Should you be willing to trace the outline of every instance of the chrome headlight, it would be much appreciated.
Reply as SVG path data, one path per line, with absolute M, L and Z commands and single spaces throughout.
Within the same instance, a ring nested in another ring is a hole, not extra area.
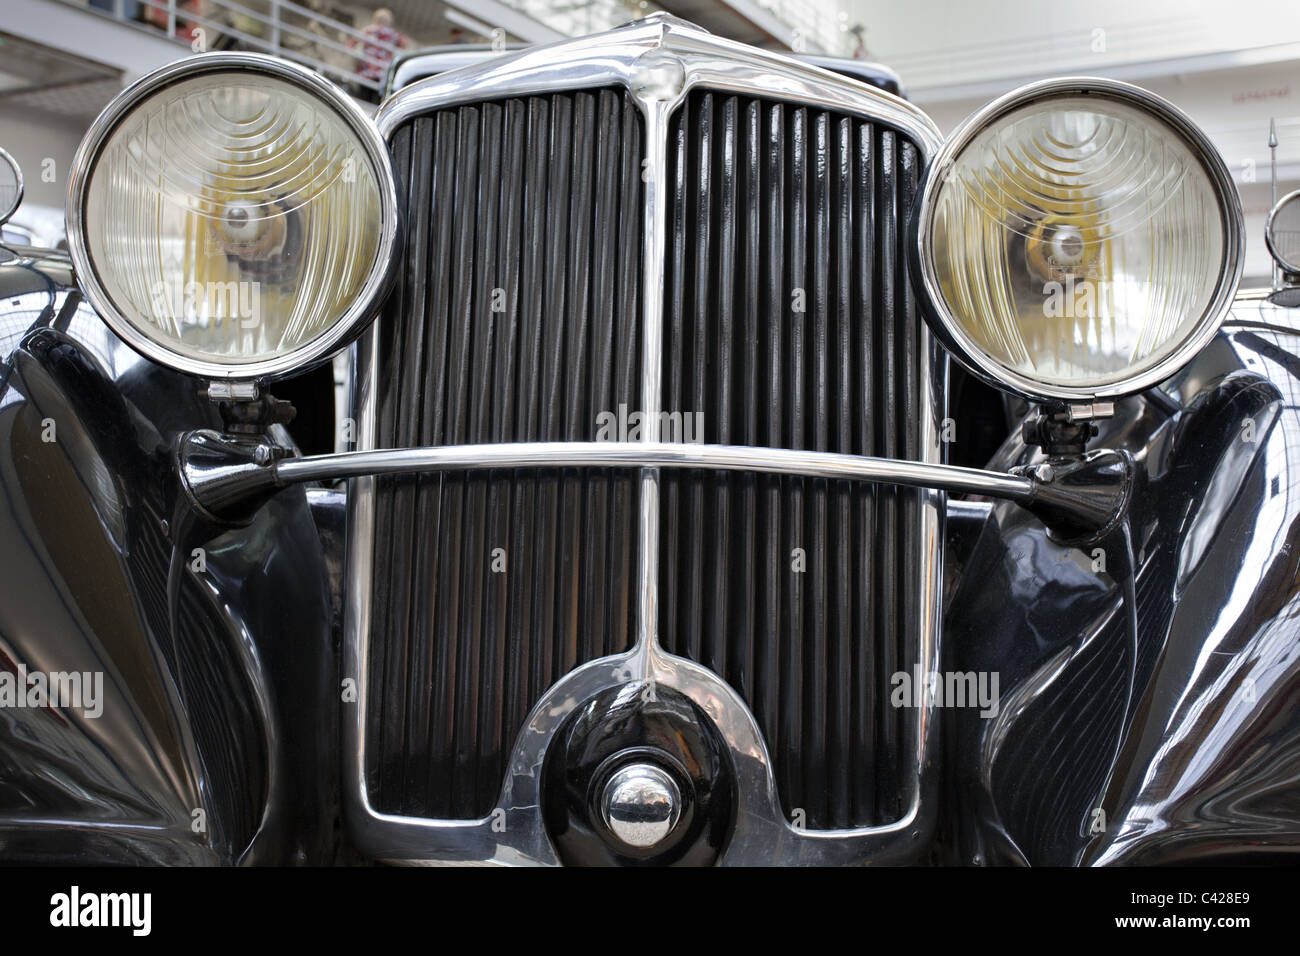
M 22 203 L 24 191 L 24 183 L 21 170 L 16 160 L 4 149 L 0 147 L 0 224 L 7 222 Z
M 1300 273 L 1300 190 L 1284 196 L 1271 210 L 1267 219 L 1265 233 L 1267 247 L 1275 259 L 1288 273 Z
M 115 332 L 144 355 L 164 365 L 209 378 L 268 378 L 304 369 L 346 345 L 372 316 L 390 275 L 397 232 L 396 190 L 387 151 L 372 123 L 345 94 L 312 72 L 273 58 L 250 54 L 206 54 L 170 64 L 135 84 L 113 102 L 91 128 L 78 151 L 69 188 L 67 215 L 70 253 L 86 296 Z
M 939 338 L 974 372 L 994 384 L 1036 400 L 1086 401 L 1142 391 L 1173 374 L 1210 340 L 1231 303 L 1243 266 L 1243 228 L 1239 196 L 1221 157 L 1189 119 L 1167 102 L 1138 88 L 1113 81 L 1078 78 L 1046 81 L 1015 91 L 972 116 L 951 136 L 927 171 L 918 212 L 917 242 L 928 317 Z

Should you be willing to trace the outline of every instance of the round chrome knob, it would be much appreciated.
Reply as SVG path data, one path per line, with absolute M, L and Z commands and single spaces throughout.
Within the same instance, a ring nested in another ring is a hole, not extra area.
M 636 763 L 621 768 L 612 775 L 605 786 L 600 803 L 605 823 L 613 834 L 626 845 L 640 849 L 653 847 L 667 837 L 677 824 L 681 809 L 681 796 L 677 784 L 667 772 L 651 763 Z

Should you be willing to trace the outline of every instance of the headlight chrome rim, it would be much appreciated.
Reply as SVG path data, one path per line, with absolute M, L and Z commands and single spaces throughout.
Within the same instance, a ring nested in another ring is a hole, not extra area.
M 8 208 L 0 210 L 0 224 L 8 223 L 21 206 L 25 191 L 25 182 L 21 167 L 17 161 L 7 150 L 0 148 L 0 163 L 9 166 L 13 173 L 16 181 L 15 186 L 15 196 Z
M 1276 214 L 1291 202 L 1300 202 L 1300 190 L 1296 190 L 1281 197 L 1270 210 L 1265 222 L 1265 237 L 1266 245 L 1271 256 L 1285 272 L 1296 274 L 1300 272 L 1300 261 L 1294 262 L 1289 261 L 1277 250 L 1274 235 L 1274 226 Z
M 921 309 L 937 339 L 972 373 L 994 387 L 1042 403 L 1078 403 L 1119 398 L 1142 392 L 1172 377 L 1212 340 L 1233 302 L 1244 269 L 1245 251 L 1244 219 L 1238 190 L 1219 152 L 1191 119 L 1167 100 L 1138 86 L 1105 78 L 1071 76 L 1035 82 L 1009 92 L 972 114 L 951 134 L 924 172 L 918 196 L 912 252 L 921 284 Z M 1040 100 L 1069 96 L 1094 96 L 1118 101 L 1149 113 L 1180 136 L 1205 169 L 1220 205 L 1225 225 L 1224 256 L 1213 298 L 1193 331 L 1168 355 L 1154 366 L 1118 381 L 1088 386 L 1070 386 L 1044 381 L 1014 370 L 988 355 L 962 327 L 944 299 L 935 267 L 932 242 L 938 193 L 952 164 L 973 139 L 1004 115 Z
M 67 242 L 77 281 L 88 302 L 119 337 L 139 353 L 160 365 L 208 380 L 237 381 L 267 381 L 306 371 L 330 358 L 356 338 L 373 319 L 394 278 L 400 223 L 395 177 L 389 152 L 372 119 L 339 88 L 307 68 L 265 54 L 217 52 L 200 54 L 176 60 L 143 77 L 118 95 L 91 125 L 74 156 L 66 200 Z M 85 214 L 88 189 L 98 157 L 114 131 L 140 103 L 174 83 L 207 74 L 225 72 L 262 74 L 300 87 L 333 109 L 357 138 L 375 174 L 379 195 L 381 220 L 375 261 L 359 294 L 328 331 L 281 354 L 244 363 L 205 361 L 182 355 L 142 332 L 118 310 L 93 266 L 85 235 Z

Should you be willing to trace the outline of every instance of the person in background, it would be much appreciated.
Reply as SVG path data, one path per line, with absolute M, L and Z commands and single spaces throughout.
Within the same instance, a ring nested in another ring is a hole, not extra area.
M 394 57 L 393 48 L 406 48 L 409 44 L 408 38 L 393 27 L 393 15 L 387 8 L 380 8 L 374 12 L 371 23 L 362 30 L 361 55 L 357 61 L 356 73 L 363 79 L 376 83 L 382 83 L 386 69 Z M 358 42 L 354 40 L 349 45 L 355 48 Z
M 854 60 L 864 61 L 869 59 L 870 55 L 865 43 L 865 36 L 866 28 L 861 24 L 855 24 L 849 31 L 856 39 L 855 45 L 851 55 Z

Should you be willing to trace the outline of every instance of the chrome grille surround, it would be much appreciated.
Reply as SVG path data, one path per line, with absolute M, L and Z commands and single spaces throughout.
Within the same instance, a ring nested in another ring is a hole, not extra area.
M 930 706 L 911 710 L 913 743 L 900 801 L 905 811 L 889 825 L 842 830 L 799 830 L 784 819 L 766 743 L 748 707 L 718 675 L 693 662 L 666 653 L 658 643 L 659 469 L 640 469 L 636 642 L 631 651 L 581 665 L 548 690 L 531 712 L 515 744 L 496 810 L 481 820 L 447 821 L 384 814 L 372 806 L 366 775 L 366 709 L 374 539 L 374 477 L 353 478 L 349 495 L 348 573 L 343 646 L 343 677 L 356 679 L 357 701 L 344 705 L 344 802 L 350 836 L 362 851 L 378 859 L 409 863 L 453 862 L 557 863 L 540 813 L 540 769 L 551 736 L 575 705 L 607 688 L 631 682 L 660 682 L 687 695 L 709 714 L 732 749 L 740 806 L 723 864 L 808 865 L 909 862 L 933 823 L 932 779 L 926 768 L 933 758 L 937 714 Z M 376 121 L 386 141 L 409 118 L 457 103 L 621 85 L 633 94 L 644 114 L 646 154 L 642 292 L 642 412 L 657 425 L 661 402 L 668 121 L 691 88 L 751 94 L 857 115 L 907 134 L 926 161 L 938 151 L 941 136 L 926 115 L 898 98 L 812 66 L 712 36 L 673 17 L 658 15 L 602 35 L 551 45 L 422 81 L 394 95 L 380 110 Z M 918 605 L 919 667 L 927 673 L 938 667 L 943 492 L 924 490 L 921 508 L 921 599 Z M 940 463 L 939 431 L 946 387 L 946 359 L 924 329 L 921 333 L 922 462 Z M 359 450 L 374 449 L 378 387 L 375 329 L 357 343 L 352 405 Z M 642 439 L 658 443 L 657 427 L 651 426 Z

